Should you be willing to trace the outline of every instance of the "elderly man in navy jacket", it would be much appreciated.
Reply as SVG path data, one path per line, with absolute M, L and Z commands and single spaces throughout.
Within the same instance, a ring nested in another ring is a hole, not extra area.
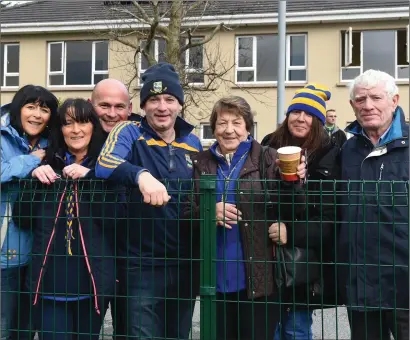
M 341 207 L 342 219 L 338 259 L 340 279 L 339 287 L 346 300 L 353 340 L 376 339 L 390 339 L 391 332 L 395 339 L 409 339 L 409 228 L 408 195 L 409 165 L 408 133 L 409 128 L 405 121 L 404 113 L 398 104 L 399 98 L 398 90 L 393 77 L 381 71 L 369 70 L 355 78 L 350 89 L 350 102 L 357 120 L 348 126 L 346 131 L 354 135 L 344 145 L 341 152 L 342 180 L 361 181 L 365 182 L 345 184 Z
M 193 252 L 199 248 L 199 241 L 194 241 L 189 229 L 180 225 L 180 203 L 185 201 L 190 189 L 189 181 L 192 177 L 192 167 L 191 154 L 203 150 L 198 137 L 191 133 L 194 127 L 179 117 L 184 100 L 184 94 L 178 76 L 173 66 L 167 63 L 159 63 L 146 70 L 142 77 L 143 85 L 140 92 L 140 106 L 146 113 L 140 122 L 127 121 L 118 124 L 111 131 L 100 155 L 96 168 L 97 176 L 108 179 L 131 189 L 127 232 L 117 236 L 117 253 L 120 257 L 119 283 L 122 294 L 128 296 L 125 305 L 125 316 L 126 339 L 160 338 L 165 339 L 188 339 L 196 295 L 199 289 L 197 266 L 192 263 Z M 159 180 L 167 180 L 165 184 Z

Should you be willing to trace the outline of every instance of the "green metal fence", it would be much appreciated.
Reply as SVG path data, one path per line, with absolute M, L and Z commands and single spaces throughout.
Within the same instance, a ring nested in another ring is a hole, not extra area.
M 284 320 L 295 310 L 314 311 L 313 336 L 318 339 L 348 339 L 350 334 L 345 307 L 351 311 L 372 312 L 371 316 L 378 315 L 380 322 L 371 324 L 375 319 L 363 319 L 364 323 L 388 333 L 384 323 L 385 313 L 391 313 L 390 329 L 397 336 L 403 326 L 404 315 L 408 317 L 409 266 L 408 205 L 409 199 L 408 182 L 355 181 L 343 182 L 308 182 L 303 190 L 275 181 L 237 182 L 234 196 L 243 215 L 237 222 L 240 242 L 233 254 L 241 247 L 242 260 L 226 260 L 229 230 L 216 225 L 217 186 L 221 185 L 214 176 L 204 176 L 199 181 L 178 181 L 167 186 L 178 189 L 169 191 L 172 198 L 167 207 L 148 207 L 128 188 L 121 188 L 96 180 L 73 182 L 61 180 L 48 187 L 32 180 L 3 184 L 2 209 L 2 290 L 1 309 L 8 308 L 11 298 L 17 299 L 18 308 L 10 317 L 11 322 L 7 327 L 2 319 L 1 339 L 8 335 L 21 340 L 36 337 L 47 339 L 95 338 L 138 339 L 261 339 L 261 334 L 273 335 L 278 320 L 284 327 Z M 276 244 L 268 237 L 271 224 L 283 222 L 287 227 L 287 245 Z M 157 315 L 148 320 L 140 315 L 142 311 L 158 305 Z M 150 243 L 157 253 L 135 254 L 135 248 L 149 248 Z M 25 252 L 31 241 L 34 245 L 23 267 Z M 133 290 L 139 280 L 146 282 L 144 290 Z M 15 233 L 22 231 L 22 238 L 15 242 Z M 138 335 L 132 332 L 138 327 L 146 329 Z M 19 281 L 7 289 L 6 282 Z M 288 326 L 296 332 L 297 322 Z M 239 275 L 241 267 L 245 273 L 244 278 Z M 246 293 L 236 295 L 235 288 Z M 311 249 L 303 257 L 303 249 Z M 228 281 L 231 274 L 237 281 Z M 299 286 L 291 285 L 297 279 Z M 166 285 L 172 288 L 156 289 Z

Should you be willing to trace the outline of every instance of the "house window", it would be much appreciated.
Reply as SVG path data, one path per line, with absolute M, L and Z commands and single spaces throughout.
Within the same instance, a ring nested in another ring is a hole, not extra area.
M 199 46 L 195 46 L 185 51 L 181 56 L 181 64 L 185 65 L 185 69 L 187 80 L 190 84 L 204 84 L 203 57 L 203 45 Z M 192 38 L 192 43 L 195 43 L 199 41 L 203 40 L 203 38 L 198 37 L 196 38 Z M 185 44 L 188 44 L 188 39 L 186 39 Z
M 204 143 L 213 143 L 215 140 L 211 127 L 209 123 L 201 123 L 200 128 L 200 140 Z M 254 123 L 253 127 L 251 129 L 250 133 L 256 141 L 257 137 L 257 123 Z
M 406 54 L 407 44 L 406 29 L 398 30 L 382 30 L 352 31 L 352 57 L 350 65 L 346 65 L 344 60 L 346 44 L 345 45 L 346 34 L 342 31 L 341 48 L 342 57 L 341 60 L 341 81 L 347 81 L 352 80 L 361 73 L 369 69 L 381 70 L 391 75 L 397 80 L 409 80 L 409 65 Z
M 108 41 L 68 41 L 64 42 L 50 42 L 48 45 L 48 86 L 87 86 L 94 85 L 103 79 L 108 78 Z
M 1 43 L 1 61 L 2 59 L 0 71 L 1 85 L 3 87 L 19 87 L 19 43 L 13 43 L 7 44 Z
M 236 83 L 254 83 L 277 82 L 278 78 L 278 62 L 279 40 L 278 35 L 260 35 L 256 36 L 241 36 L 236 38 Z M 306 82 L 307 78 L 307 34 L 292 34 L 286 36 L 286 82 Z
M 163 39 L 155 39 L 151 44 L 149 54 L 153 56 L 158 63 L 161 62 L 166 62 L 166 41 Z M 141 53 L 140 64 L 140 75 L 142 75 L 149 67 L 149 63 L 147 58 L 142 54 Z M 141 42 L 141 49 L 145 49 L 146 47 L 146 43 L 148 43 L 144 40 L 142 41 Z
M 188 82 L 194 84 L 204 84 L 203 63 L 203 44 L 189 49 L 182 53 L 180 59 L 181 65 L 185 65 L 185 71 Z M 150 54 L 154 56 L 155 60 L 158 62 L 167 62 L 166 51 L 166 41 L 163 39 L 155 39 L 150 47 Z M 149 67 L 149 63 L 146 57 L 141 54 L 140 63 L 140 77 Z M 181 46 L 185 45 L 189 41 L 186 39 L 181 39 Z M 142 40 L 141 46 L 143 50 L 146 46 L 146 41 Z M 199 37 L 197 38 L 192 38 L 193 43 L 203 39 Z M 140 79 L 140 85 L 142 82 Z

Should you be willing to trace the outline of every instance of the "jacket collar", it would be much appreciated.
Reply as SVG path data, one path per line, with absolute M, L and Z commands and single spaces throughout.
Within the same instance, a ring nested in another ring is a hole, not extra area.
M 228 163 L 229 166 L 231 163 L 235 164 L 244 154 L 250 150 L 252 143 L 253 139 L 250 135 L 247 140 L 240 143 L 237 150 L 236 150 L 234 154 L 222 155 L 220 152 L 219 148 L 219 144 L 220 143 L 216 142 L 210 147 L 211 154 L 212 153 L 218 162 L 223 163 Z
M 183 119 L 181 117 L 177 116 L 174 127 L 176 139 L 178 138 L 182 138 L 187 136 L 191 133 L 194 128 L 194 126 L 190 124 Z M 156 132 L 150 127 L 147 121 L 146 117 L 143 117 L 141 121 L 141 126 L 145 132 L 149 133 L 151 135 L 157 139 L 161 139 L 160 138 Z
M 333 133 L 332 134 L 338 131 L 339 130 L 340 130 L 338 126 L 336 125 L 334 125 L 332 130 L 328 129 L 326 125 L 325 124 L 324 128 L 326 131 L 330 131 L 329 130 Z
M 195 163 L 199 170 L 203 174 L 216 174 L 217 168 L 217 162 L 215 158 L 214 153 L 209 149 L 205 151 L 198 153 L 192 155 L 193 162 Z M 247 173 L 259 169 L 259 163 L 261 155 L 262 147 L 259 143 L 252 139 L 252 140 L 248 156 L 246 157 L 244 166 L 243 166 L 241 171 L 240 176 L 242 176 Z
M 379 146 L 385 145 L 395 140 L 403 138 L 408 138 L 408 127 L 405 121 L 405 117 L 402 109 L 399 105 L 395 111 L 393 115 L 393 120 L 391 125 L 388 131 L 385 135 L 380 142 Z M 360 125 L 357 120 L 348 126 L 345 130 L 347 132 L 357 136 L 363 136 L 364 131 Z

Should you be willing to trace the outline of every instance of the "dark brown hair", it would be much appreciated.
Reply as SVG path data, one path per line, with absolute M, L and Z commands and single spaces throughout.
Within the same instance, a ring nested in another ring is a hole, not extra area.
M 91 122 L 93 126 L 93 130 L 90 142 L 88 146 L 87 157 L 91 164 L 95 163 L 104 144 L 106 137 L 104 130 L 102 129 L 100 121 L 91 102 L 81 98 L 67 98 L 59 108 L 57 114 L 54 118 L 49 138 L 49 145 L 46 151 L 46 157 L 47 163 L 55 169 L 62 170 L 57 167 L 61 164 L 55 159 L 55 155 L 60 152 L 65 152 L 69 150 L 65 142 L 64 137 L 61 129 L 67 124 L 66 117 L 67 113 L 73 121 L 84 123 Z
M 245 122 L 247 131 L 250 132 L 254 124 L 253 115 L 251 108 L 247 101 L 243 98 L 238 96 L 227 96 L 229 97 L 224 97 L 218 100 L 213 107 L 212 112 L 210 118 L 210 124 L 212 132 L 214 133 L 218 114 L 223 111 L 227 111 L 239 114 L 241 116 L 242 116 Z
M 312 115 L 312 123 L 310 132 L 306 139 L 302 141 L 294 138 L 291 134 L 288 127 L 288 115 L 284 122 L 280 126 L 272 135 L 269 141 L 269 146 L 276 149 L 287 146 L 298 146 L 302 148 L 307 150 L 308 154 L 308 160 L 312 161 L 320 151 L 330 143 L 330 139 L 324 130 L 323 126 L 319 119 Z

